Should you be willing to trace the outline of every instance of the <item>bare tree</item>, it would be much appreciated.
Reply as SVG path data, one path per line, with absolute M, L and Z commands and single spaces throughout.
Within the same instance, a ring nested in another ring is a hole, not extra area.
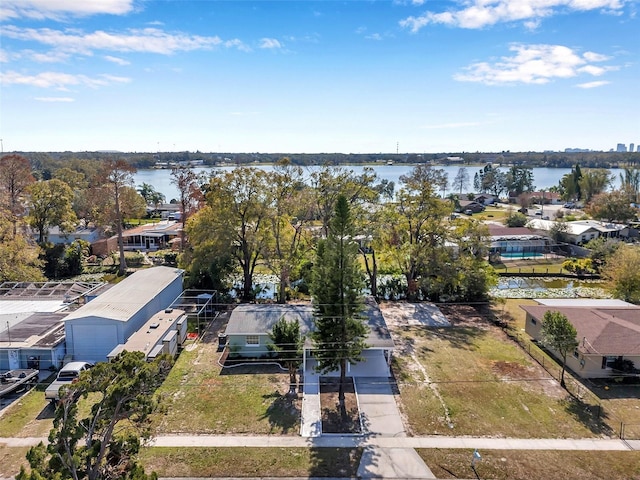
M 119 254 L 119 275 L 124 275 L 127 267 L 124 253 L 123 232 L 123 221 L 121 207 L 121 196 L 125 187 L 132 187 L 134 183 L 133 175 L 137 170 L 124 160 L 115 160 L 111 159 L 106 161 L 103 166 L 101 179 L 108 188 L 110 196 L 113 201 L 115 216 L 115 221 L 118 240 Z
M 181 233 L 180 251 L 183 252 L 186 241 L 185 226 L 188 218 L 197 208 L 204 198 L 199 181 L 199 177 L 189 166 L 177 166 L 172 169 L 171 174 L 172 178 L 171 182 L 177 187 L 180 195 L 179 201 L 181 210 L 181 222 L 182 226 Z
M 22 196 L 26 193 L 27 189 L 35 180 L 31 172 L 31 167 L 28 159 L 20 155 L 14 154 L 9 154 L 0 158 L 0 201 L 6 202 L 6 206 L 11 216 L 11 220 L 13 227 L 13 236 L 17 235 L 17 225 L 19 216 L 24 212 L 24 206 L 22 200 Z
M 469 175 L 465 167 L 460 167 L 457 173 L 452 182 L 452 188 L 457 191 L 458 191 L 459 195 L 463 195 L 462 194 L 463 189 L 467 188 L 469 184 Z

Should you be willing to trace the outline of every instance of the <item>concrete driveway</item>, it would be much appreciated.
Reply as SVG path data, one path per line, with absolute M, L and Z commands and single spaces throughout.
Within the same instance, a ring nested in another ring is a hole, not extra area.
M 390 378 L 386 377 L 354 377 L 354 380 L 363 427 L 365 433 L 378 436 L 404 437 L 406 434 L 390 383 Z

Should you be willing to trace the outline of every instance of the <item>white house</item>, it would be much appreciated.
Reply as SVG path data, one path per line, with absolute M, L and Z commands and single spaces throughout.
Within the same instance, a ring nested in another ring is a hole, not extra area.
M 608 238 L 619 238 L 621 233 L 625 227 L 624 225 L 601 222 L 596 220 L 578 220 L 580 221 L 565 222 L 566 230 L 563 234 L 567 242 L 576 245 L 581 245 L 599 237 Z M 534 219 L 529 222 L 528 226 L 532 229 L 550 232 L 549 231 L 558 222 L 551 220 Z
M 67 354 L 68 359 L 93 362 L 105 361 L 109 353 L 119 344 L 124 344 L 132 334 L 141 328 L 148 319 L 158 312 L 167 308 L 182 293 L 183 271 L 175 268 L 160 266 L 138 271 L 114 286 L 107 291 L 70 314 L 64 319 Z

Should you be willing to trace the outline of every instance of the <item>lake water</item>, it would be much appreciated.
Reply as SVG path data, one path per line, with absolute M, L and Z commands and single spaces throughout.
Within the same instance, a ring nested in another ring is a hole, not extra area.
M 171 169 L 149 169 L 147 170 L 138 170 L 134 178 L 136 188 L 143 183 L 152 184 L 156 190 L 164 194 L 167 200 L 178 198 L 178 190 L 171 182 Z M 547 189 L 558 184 L 563 175 L 570 173 L 571 169 L 567 168 L 533 168 L 534 184 L 537 189 Z M 397 190 L 400 176 L 408 174 L 415 167 L 412 165 L 381 165 L 372 167 L 381 179 L 386 179 L 395 183 Z M 456 166 L 433 167 L 440 168 L 447 172 L 449 183 L 455 177 L 460 167 Z M 469 176 L 469 190 L 473 190 L 473 178 L 476 172 L 480 171 L 481 166 L 465 167 Z M 234 170 L 234 166 L 220 167 L 193 168 L 196 173 L 207 172 L 214 170 Z M 316 166 L 304 167 L 307 177 L 322 167 Z M 365 166 L 344 166 L 359 175 Z M 273 170 L 272 165 L 255 166 L 269 172 Z M 507 168 L 500 169 L 506 172 Z

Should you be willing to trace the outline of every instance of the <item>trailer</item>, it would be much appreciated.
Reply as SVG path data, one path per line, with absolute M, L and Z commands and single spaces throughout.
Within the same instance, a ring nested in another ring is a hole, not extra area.
M 27 388 L 31 388 L 37 384 L 38 380 L 39 370 L 35 369 L 14 369 L 1 374 L 0 375 L 0 398 L 4 396 L 21 390 Z

